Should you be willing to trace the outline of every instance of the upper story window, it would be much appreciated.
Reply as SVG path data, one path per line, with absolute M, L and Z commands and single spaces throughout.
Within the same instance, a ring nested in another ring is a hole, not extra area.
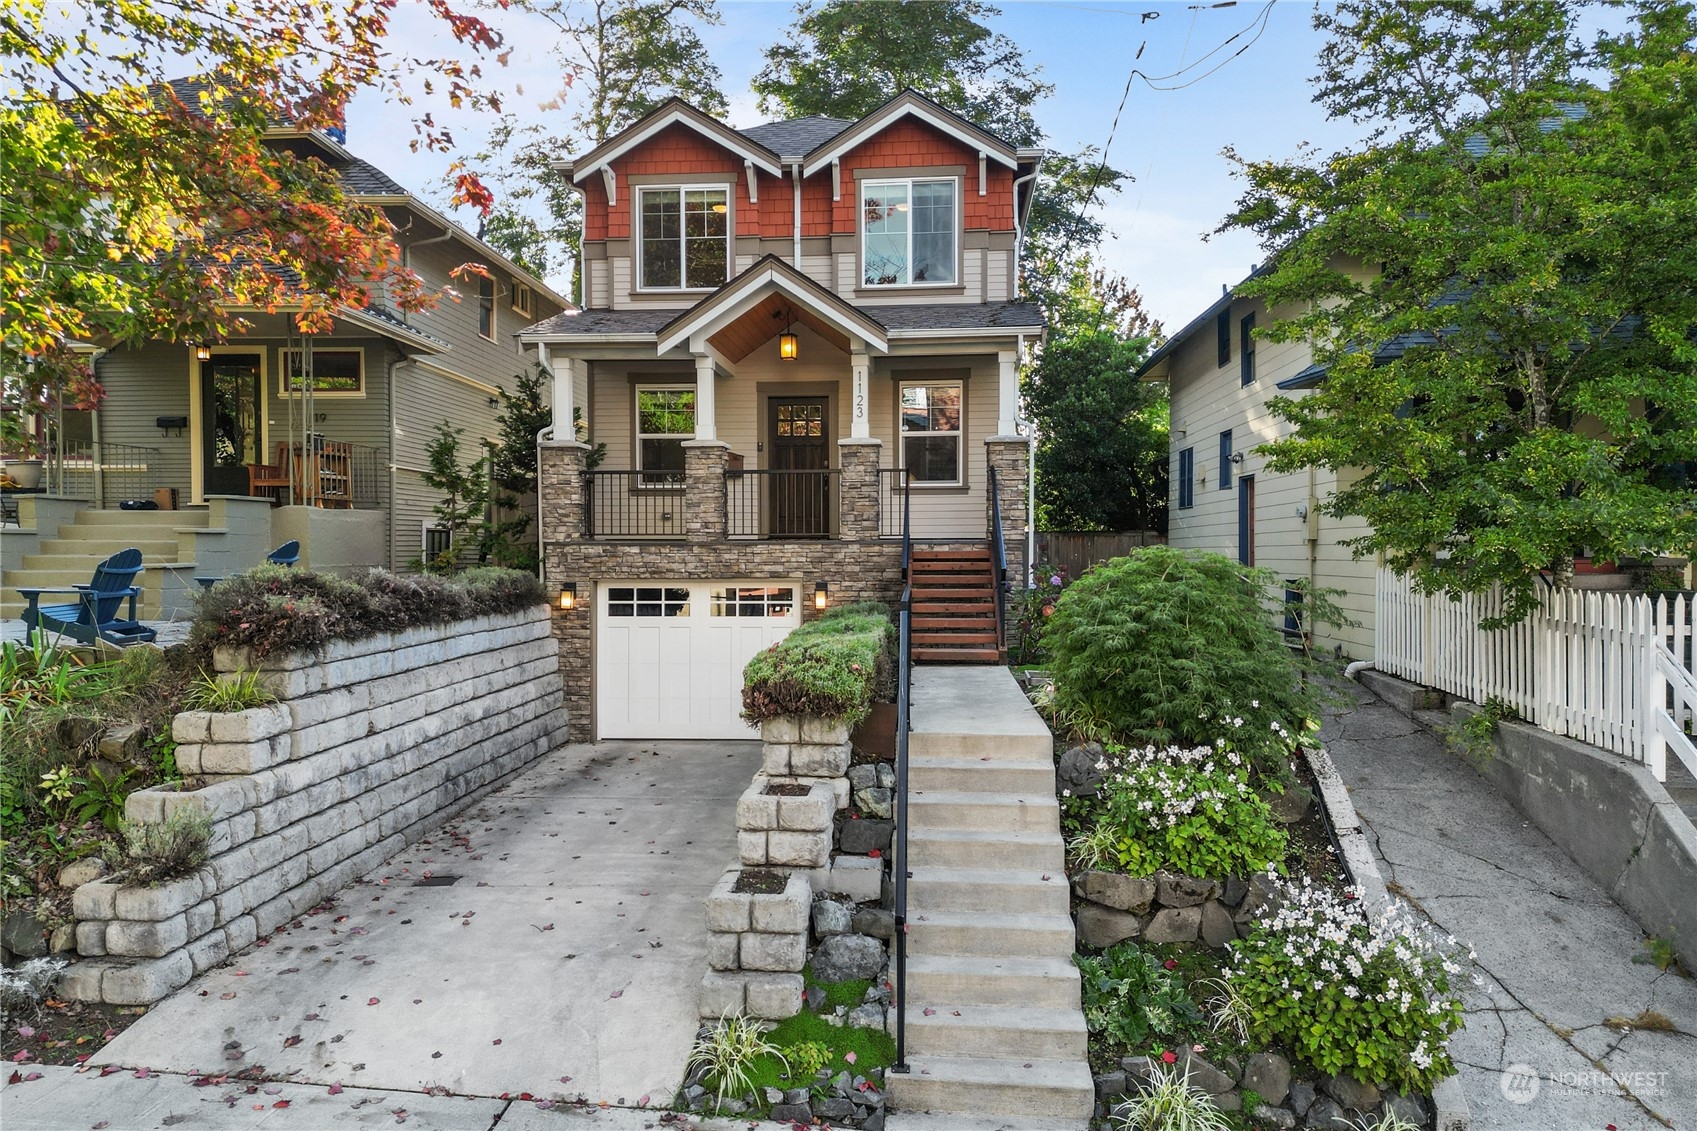
M 1178 458 L 1177 491 L 1179 509 L 1186 509 L 1194 506 L 1195 469 L 1194 447 L 1188 447 L 1179 451 Z
M 916 180 L 879 180 L 862 182 L 860 189 L 862 224 L 862 282 L 866 286 L 948 284 L 957 282 L 959 210 L 957 206 L 958 181 L 952 178 Z
M 1218 366 L 1223 367 L 1229 364 L 1231 356 L 1231 316 L 1229 308 L 1219 314 L 1216 321 Z
M 640 284 L 641 289 L 706 289 L 721 286 L 729 276 L 729 217 L 727 191 L 725 187 L 647 187 L 638 189 Z
M 480 336 L 493 341 L 495 337 L 495 284 L 493 279 L 481 275 L 478 279 L 478 332 Z
M 1250 313 L 1240 321 L 1240 383 L 1246 386 L 1254 382 L 1256 376 L 1255 359 L 1255 347 L 1253 335 L 1256 321 L 1254 313 Z
M 515 282 L 513 288 L 511 299 L 512 308 L 517 313 L 526 317 L 531 317 L 533 309 L 533 290 L 528 284 Z
M 279 376 L 279 396 L 300 395 L 308 383 L 307 376 L 310 372 L 310 388 L 315 396 L 364 396 L 364 355 L 362 349 L 339 349 L 313 348 L 309 354 L 298 348 L 288 347 L 281 351 L 282 366 Z
M 682 486 L 684 471 L 684 441 L 692 439 L 695 429 L 696 394 L 693 387 L 669 387 L 645 386 L 636 388 L 636 429 L 638 468 L 641 472 L 640 483 L 644 486 Z
M 911 483 L 929 485 L 959 485 L 962 481 L 962 425 L 963 385 L 958 382 L 903 382 L 899 389 L 899 401 L 902 465 L 908 472 Z

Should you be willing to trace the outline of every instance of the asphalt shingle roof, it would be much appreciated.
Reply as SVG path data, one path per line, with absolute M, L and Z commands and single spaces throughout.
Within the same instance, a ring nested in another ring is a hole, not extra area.
M 851 126 L 854 122 L 820 115 L 768 123 L 737 131 L 744 136 L 781 156 L 803 155 L 824 144 Z
M 337 172 L 346 192 L 358 196 L 380 195 L 385 196 L 411 196 L 407 189 L 370 163 L 358 158 L 333 163 L 331 167 Z
M 677 309 L 664 310 L 572 310 L 563 312 L 525 328 L 520 334 L 654 334 L 678 315 Z

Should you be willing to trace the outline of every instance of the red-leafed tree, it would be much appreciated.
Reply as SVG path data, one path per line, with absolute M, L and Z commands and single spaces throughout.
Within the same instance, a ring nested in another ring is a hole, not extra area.
M 101 393 L 72 344 L 116 345 L 152 339 L 215 340 L 244 330 L 239 308 L 291 311 L 302 332 L 323 331 L 337 308 L 364 306 L 374 290 L 404 309 L 418 309 L 434 297 L 401 262 L 382 211 L 350 201 L 327 166 L 264 142 L 267 128 L 281 124 L 333 130 L 354 92 L 375 86 L 405 104 L 411 86 L 445 94 L 454 106 L 494 103 L 479 87 L 480 67 L 447 56 L 499 52 L 500 37 L 489 25 L 441 0 L 426 0 L 455 47 L 442 58 L 397 57 L 385 47 L 394 0 L 84 0 L 67 10 L 40 0 L 11 0 L 0 13 L 0 57 L 7 89 L 0 104 L 0 353 L 14 440 L 18 409 L 97 405 Z M 426 113 L 415 120 L 415 148 L 445 149 L 453 139 Z M 458 201 L 489 209 L 488 191 L 468 173 L 458 182 Z

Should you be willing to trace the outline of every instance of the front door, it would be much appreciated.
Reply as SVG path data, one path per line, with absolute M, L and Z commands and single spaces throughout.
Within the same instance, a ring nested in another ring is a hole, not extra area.
M 261 413 L 263 409 L 262 366 L 260 354 L 218 354 L 200 364 L 201 384 L 203 463 L 203 494 L 247 495 L 249 488 L 247 463 L 264 463 Z
M 829 535 L 829 471 L 826 399 L 821 397 L 772 398 L 770 402 L 771 455 L 769 460 L 768 527 L 771 537 L 823 537 Z

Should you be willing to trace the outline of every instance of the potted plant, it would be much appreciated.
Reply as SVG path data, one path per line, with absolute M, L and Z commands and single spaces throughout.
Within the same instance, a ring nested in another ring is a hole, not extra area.
M 6 403 L 4 412 L 0 414 L 0 472 L 12 487 L 30 490 L 38 489 L 42 480 L 43 467 L 35 435 L 25 426 L 25 416 L 22 404 Z

